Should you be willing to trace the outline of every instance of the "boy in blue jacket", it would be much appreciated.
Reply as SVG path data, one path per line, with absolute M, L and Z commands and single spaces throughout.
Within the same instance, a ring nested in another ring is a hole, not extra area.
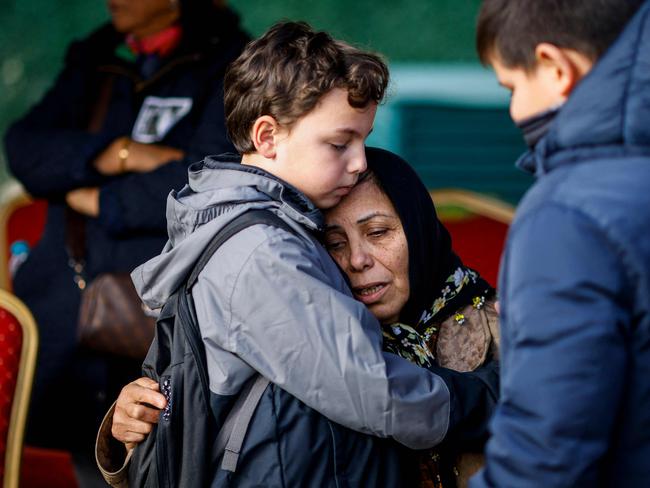
M 482 61 L 493 66 L 501 84 L 512 92 L 510 111 L 531 149 L 519 160 L 518 166 L 539 178 L 522 201 L 508 238 L 500 276 L 502 342 L 502 377 L 500 402 L 493 420 L 485 470 L 472 480 L 471 486 L 525 487 L 530 486 L 650 486 L 650 240 L 650 3 L 626 0 L 484 0 L 478 22 L 477 45 Z

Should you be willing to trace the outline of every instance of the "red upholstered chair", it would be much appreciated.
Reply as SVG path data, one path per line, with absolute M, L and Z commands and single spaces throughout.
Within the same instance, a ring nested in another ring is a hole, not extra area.
M 0 473 L 5 488 L 17 488 L 19 483 L 23 437 L 36 361 L 38 336 L 34 319 L 26 307 L 14 296 L 4 290 L 0 290 L 0 460 Z
M 452 189 L 443 189 L 430 192 L 441 220 L 450 232 L 454 249 L 466 265 L 480 272 L 483 277 L 490 283 L 496 287 L 501 254 L 509 226 L 514 216 L 514 207 L 498 199 L 466 190 Z
M 38 242 L 44 229 L 48 203 L 44 200 L 35 200 L 28 196 L 20 184 L 12 181 L 0 186 L 0 288 L 11 291 L 11 278 L 9 270 L 10 248 L 12 243 L 22 240 L 27 242 L 31 248 Z
M 74 472 L 71 456 L 68 452 L 24 446 L 23 441 L 32 383 L 36 364 L 38 337 L 37 329 L 33 316 L 19 299 L 5 290 L 0 290 L 0 480 L 4 488 L 74 488 L 78 486 Z
M 47 207 L 47 201 L 31 199 L 18 182 L 12 181 L 0 186 L 0 444 L 0 459 L 4 476 L 3 487 L 18 487 L 18 479 L 22 488 L 75 488 L 77 484 L 70 452 L 23 446 L 23 437 L 35 364 L 38 339 L 33 317 L 19 299 L 4 290 L 11 290 L 11 278 L 9 270 L 10 250 L 11 244 L 20 240 L 26 241 L 31 248 L 37 243 L 44 229 Z

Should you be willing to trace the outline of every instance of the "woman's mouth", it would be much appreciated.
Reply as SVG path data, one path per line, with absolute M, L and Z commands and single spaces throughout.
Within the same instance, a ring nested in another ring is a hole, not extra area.
M 367 305 L 369 305 L 379 300 L 384 294 L 388 288 L 388 283 L 375 283 L 353 288 L 353 293 L 356 299 Z

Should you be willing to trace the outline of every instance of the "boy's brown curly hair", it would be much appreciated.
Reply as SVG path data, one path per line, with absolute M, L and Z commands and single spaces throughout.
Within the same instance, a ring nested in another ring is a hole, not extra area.
M 352 107 L 363 108 L 372 103 L 380 103 L 383 99 L 389 79 L 388 67 L 378 55 L 356 48 L 342 41 L 333 39 L 328 33 L 314 31 L 307 23 L 283 21 L 274 25 L 260 38 L 251 42 L 229 68 L 224 78 L 226 124 L 229 135 L 237 150 L 242 154 L 254 152 L 255 148 L 251 140 L 250 132 L 256 119 L 264 115 L 271 115 L 284 127 L 289 128 L 296 120 L 310 112 L 324 95 L 334 88 L 342 88 L 348 90 L 348 101 Z

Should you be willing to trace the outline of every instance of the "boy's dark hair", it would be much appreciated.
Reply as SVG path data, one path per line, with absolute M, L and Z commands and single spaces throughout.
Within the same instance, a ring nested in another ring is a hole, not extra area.
M 317 32 L 304 22 L 285 22 L 276 23 L 260 38 L 251 42 L 229 68 L 224 79 L 226 126 L 230 137 L 237 150 L 242 154 L 254 152 L 255 148 L 250 137 L 250 132 L 256 119 L 263 115 L 271 115 L 282 125 L 288 128 L 299 118 L 311 111 L 325 94 L 336 87 L 348 90 L 348 102 L 354 108 L 365 108 L 368 104 L 381 102 L 385 93 L 389 77 L 387 66 L 378 55 L 358 49 L 344 42 L 335 40 L 326 32 Z
M 644 0 L 484 0 L 478 17 L 476 43 L 479 56 L 482 63 L 488 65 L 496 58 L 508 68 L 523 68 L 529 71 L 535 67 L 535 49 L 538 44 L 545 42 L 564 48 L 575 50 L 595 61 L 605 52 L 618 36 Z

